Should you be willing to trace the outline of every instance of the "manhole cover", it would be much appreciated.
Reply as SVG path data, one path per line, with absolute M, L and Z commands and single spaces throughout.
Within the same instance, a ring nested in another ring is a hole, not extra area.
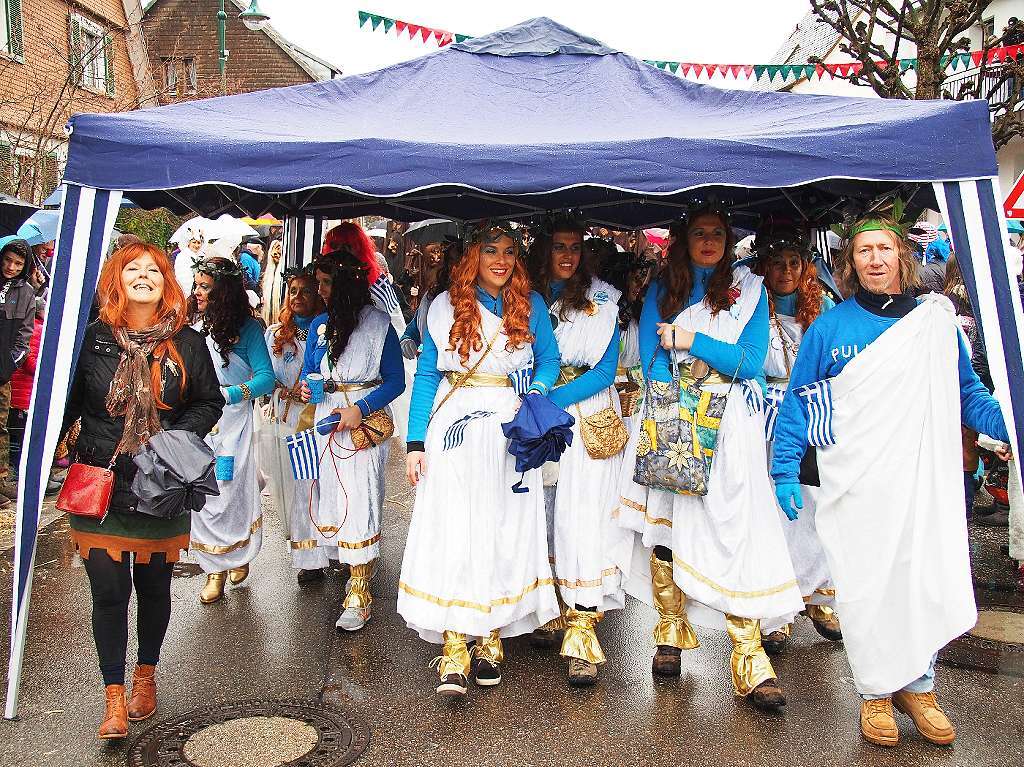
M 281 717 L 247 717 L 233 720 L 201 729 L 184 743 L 182 751 L 187 760 L 199 767 L 273 767 L 296 760 L 312 751 L 319 739 L 315 728 L 299 720 Z
M 369 728 L 366 723 L 340 710 L 307 700 L 249 700 L 204 707 L 160 723 L 143 733 L 132 746 L 127 761 L 128 767 L 342 767 L 355 761 L 368 746 Z
M 980 609 L 978 622 L 972 630 L 954 640 L 939 652 L 939 659 L 947 664 L 1017 676 L 1024 676 L 1024 614 L 1013 595 L 995 595 L 990 593 L 986 595 L 987 604 L 979 604 Z
M 974 629 L 969 632 L 973 637 L 1007 643 L 1024 644 L 1024 614 L 997 610 L 984 610 L 979 613 L 978 621 Z

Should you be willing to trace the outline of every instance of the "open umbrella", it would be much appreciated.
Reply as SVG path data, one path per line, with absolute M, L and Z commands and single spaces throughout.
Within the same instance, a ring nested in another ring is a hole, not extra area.
M 1011 234 L 1024 234 L 1024 222 L 1010 218 L 1007 222 L 1007 231 Z
M 556 405 L 547 397 L 534 392 L 526 396 L 512 421 L 502 424 L 502 430 L 509 442 L 508 452 L 516 458 L 516 470 L 522 473 L 542 466 L 549 461 L 557 461 L 568 445 L 572 443 L 571 427 L 575 422 L 575 418 Z M 528 492 L 529 488 L 522 488 L 522 478 L 512 488 L 513 492 Z
M 458 227 L 456 223 L 445 219 L 429 219 L 408 225 L 404 235 L 414 243 L 421 246 L 434 242 L 443 242 L 446 236 L 458 238 Z
M 0 235 L 11 235 L 16 233 L 18 229 L 38 208 L 30 202 L 8 195 L 0 194 Z
M 34 213 L 22 224 L 17 233 L 19 237 L 26 240 L 30 246 L 38 245 L 51 242 L 56 240 L 59 220 L 59 215 L 58 211 L 39 210 Z
M 212 449 L 193 432 L 182 430 L 166 430 L 154 434 L 133 459 L 138 469 L 132 484 L 132 490 L 139 499 L 138 512 L 166 519 L 174 518 L 203 508 L 207 496 L 220 495 L 215 473 L 215 459 Z

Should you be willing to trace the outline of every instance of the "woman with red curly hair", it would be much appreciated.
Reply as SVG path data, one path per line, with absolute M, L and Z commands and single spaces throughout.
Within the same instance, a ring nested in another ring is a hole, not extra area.
M 323 568 L 328 565 L 328 557 L 322 550 L 306 542 L 313 537 L 308 511 L 312 480 L 294 480 L 287 448 L 283 441 L 285 437 L 312 427 L 315 406 L 301 402 L 302 374 L 307 340 L 313 320 L 325 310 L 325 303 L 318 293 L 317 281 L 312 267 L 286 270 L 282 273 L 286 297 L 277 317 L 278 321 L 268 327 L 265 337 L 277 383 L 261 413 L 261 439 L 258 444 L 260 469 L 268 476 L 271 495 L 278 510 L 288 514 L 293 567 L 298 570 L 298 583 L 302 584 L 323 578 Z
M 531 632 L 559 614 L 548 555 L 543 487 L 540 468 L 519 475 L 500 424 L 511 420 L 528 390 L 546 394 L 559 374 L 559 355 L 544 299 L 532 292 L 514 233 L 500 225 L 483 224 L 473 235 L 462 258 L 452 266 L 449 288 L 431 301 L 411 399 L 408 435 L 407 477 L 418 490 L 399 583 L 398 612 L 426 641 L 444 645 L 438 664 L 440 696 L 464 696 L 470 675 L 480 687 L 501 682 L 502 639 Z M 477 639 L 472 659 L 467 648 L 467 637 Z
M 106 711 L 98 737 L 114 739 L 127 737 L 128 720 L 145 720 L 156 711 L 155 669 L 171 612 L 170 588 L 172 565 L 189 546 L 191 513 L 169 519 L 137 513 L 138 500 L 131 488 L 137 470 L 132 458 L 154 433 L 164 429 L 188 430 L 204 438 L 216 424 L 224 406 L 212 360 L 202 335 L 186 325 L 185 300 L 170 264 L 161 249 L 147 243 L 135 243 L 115 251 L 103 266 L 98 287 L 100 319 L 87 327 L 61 429 L 62 437 L 80 417 L 81 429 L 76 448 L 78 462 L 103 467 L 113 464 L 114 485 L 108 513 L 102 521 L 70 515 L 71 537 L 85 564 L 93 599 L 92 626 L 106 693 Z M 138 606 L 138 658 L 129 701 L 124 701 L 129 603 L 134 585 Z
M 787 621 L 803 607 L 777 514 L 770 513 L 773 490 L 765 469 L 767 462 L 758 382 L 768 345 L 768 304 L 762 278 L 743 266 L 734 266 L 734 237 L 727 212 L 718 205 L 704 203 L 671 228 L 666 266 L 647 291 L 639 325 L 640 356 L 652 401 L 661 403 L 685 425 L 669 445 L 658 446 L 648 412 L 634 422 L 630 448 L 647 461 L 625 461 L 618 513 L 620 524 L 636 532 L 634 562 L 648 560 L 650 571 L 625 580 L 627 593 L 654 603 L 660 618 L 654 632 L 656 651 L 651 670 L 662 677 L 681 673 L 681 650 L 700 646 L 689 617 L 708 628 L 726 631 L 732 643 L 731 666 L 734 693 L 769 712 L 785 705 L 786 698 L 761 643 L 760 623 L 781 615 Z M 679 493 L 665 488 L 665 476 L 675 478 Z M 668 421 L 657 407 L 653 420 Z
M 805 234 L 790 227 L 778 227 L 767 221 L 754 242 L 756 260 L 753 270 L 763 276 L 769 303 L 769 345 L 764 367 L 766 390 L 767 433 L 770 461 L 775 418 L 786 392 L 804 331 L 823 312 L 834 307 L 834 302 L 823 292 Z M 788 549 L 806 606 L 804 612 L 820 635 L 832 641 L 839 641 L 842 637 L 839 621 L 834 611 L 835 594 L 824 551 L 815 529 L 814 501 L 817 488 L 812 454 L 805 472 L 803 491 L 806 505 L 797 519 L 783 524 Z M 787 621 L 780 625 L 764 624 L 762 644 L 769 655 L 779 652 L 789 639 L 793 623 Z

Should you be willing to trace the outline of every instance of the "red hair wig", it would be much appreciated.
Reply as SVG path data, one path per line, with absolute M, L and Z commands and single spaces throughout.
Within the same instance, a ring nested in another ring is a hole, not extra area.
M 115 251 L 104 264 L 100 275 L 97 292 L 100 305 L 99 320 L 113 328 L 127 327 L 127 312 L 129 303 L 122 279 L 122 272 L 130 263 L 146 255 L 150 256 L 159 269 L 163 278 L 163 292 L 156 309 L 154 324 L 160 323 L 170 314 L 176 314 L 174 330 L 175 335 L 186 323 L 186 302 L 171 265 L 164 251 L 146 241 L 127 245 Z M 180 391 L 184 392 L 187 376 L 183 360 L 172 339 L 168 338 L 154 347 L 150 386 L 159 409 L 170 409 L 162 400 L 162 367 L 169 358 L 181 372 Z
M 801 273 L 797 286 L 796 321 L 805 332 L 810 324 L 821 314 L 822 306 L 822 289 L 818 279 L 818 274 L 815 264 L 805 259 L 801 259 L 802 266 Z M 768 258 L 759 258 L 752 271 L 762 276 L 766 275 L 768 267 Z M 774 293 L 765 281 L 765 288 L 768 295 L 770 312 L 775 314 Z M 784 248 L 781 252 L 786 252 Z
M 454 313 L 454 322 L 450 332 L 448 351 L 457 351 L 462 363 L 466 363 L 471 353 L 483 349 L 480 308 L 475 294 L 480 261 L 480 243 L 474 243 L 468 247 L 462 258 L 452 267 L 449 294 Z M 506 349 L 510 351 L 519 346 L 534 341 L 529 329 L 531 308 L 530 293 L 530 279 L 519 255 L 519 248 L 517 243 L 515 258 L 510 278 L 502 290 L 503 312 L 503 329 L 508 338 Z
M 284 305 L 280 310 L 278 316 L 279 327 L 275 332 L 272 347 L 272 353 L 276 356 L 282 356 L 286 344 L 291 346 L 298 352 L 299 348 L 296 338 L 298 329 L 294 319 L 294 314 L 292 310 L 286 292 L 286 299 Z M 286 289 L 290 287 L 291 283 L 297 280 L 309 282 L 316 296 L 314 304 L 314 316 L 323 312 L 325 308 L 323 300 L 316 292 L 316 281 L 315 276 L 306 273 L 294 274 L 287 280 Z
M 329 230 L 325 236 L 321 255 L 326 255 L 346 246 L 367 267 L 369 284 L 373 285 L 382 273 L 376 261 L 376 250 L 370 238 L 358 224 L 351 222 L 345 222 Z

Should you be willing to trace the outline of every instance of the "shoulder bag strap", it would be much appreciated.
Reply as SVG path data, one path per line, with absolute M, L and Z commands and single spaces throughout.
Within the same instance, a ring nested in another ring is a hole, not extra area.
M 431 418 L 448 401 L 450 397 L 470 379 L 490 352 L 498 336 L 501 334 L 502 326 L 499 326 L 496 332 L 489 340 L 483 353 L 473 366 L 456 381 L 438 405 L 434 409 L 431 414 Z

